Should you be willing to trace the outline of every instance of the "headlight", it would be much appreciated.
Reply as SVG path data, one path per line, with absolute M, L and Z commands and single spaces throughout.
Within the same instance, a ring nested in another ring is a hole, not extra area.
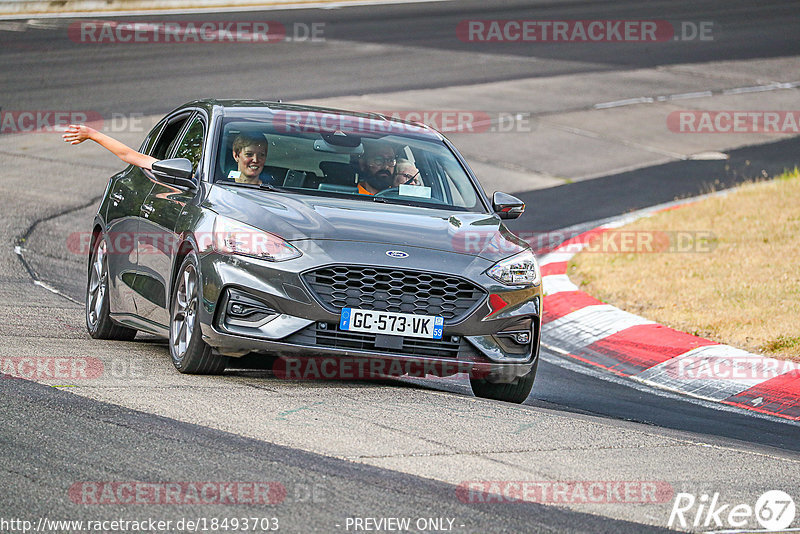
M 497 263 L 486 272 L 487 275 L 500 282 L 507 285 L 536 285 L 540 283 L 541 278 L 538 264 L 532 251 L 526 250 Z
M 217 216 L 214 223 L 214 236 L 213 243 L 216 251 L 225 254 L 232 254 L 243 255 L 271 261 L 283 261 L 300 257 L 302 253 L 279 236 L 272 234 L 222 216 Z

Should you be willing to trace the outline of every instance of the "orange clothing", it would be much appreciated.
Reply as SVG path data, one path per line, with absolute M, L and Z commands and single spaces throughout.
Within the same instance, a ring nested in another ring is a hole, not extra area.
M 375 194 L 368 191 L 359 183 L 358 186 L 358 193 L 360 194 L 373 195 Z

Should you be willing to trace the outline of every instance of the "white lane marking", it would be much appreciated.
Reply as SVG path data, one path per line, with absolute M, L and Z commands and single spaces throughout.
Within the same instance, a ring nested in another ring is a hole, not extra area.
M 645 104 L 650 104 L 656 102 L 660 102 L 681 100 L 712 97 L 715 93 L 714 91 L 707 90 L 701 91 L 668 95 L 662 95 L 655 97 L 640 97 L 608 102 L 598 103 L 593 106 L 594 109 L 607 109 L 632 105 Z M 776 82 L 764 85 L 726 89 L 718 92 L 717 94 L 726 95 L 731 95 L 770 91 L 792 89 L 800 87 L 800 81 L 794 82 Z
M 84 303 L 77 300 L 62 292 L 46 283 L 39 280 L 34 279 L 33 284 L 62 297 L 76 304 L 83 305 Z M 24 251 L 26 250 L 19 245 L 14 245 L 14 253 L 20 257 L 24 262 Z
M 578 287 L 573 283 L 571 281 L 566 274 L 560 274 L 558 275 L 548 275 L 543 277 L 543 288 L 546 295 L 552 295 L 563 292 L 568 292 L 577 291 Z
M 171 8 L 140 10 L 98 11 L 76 11 L 53 13 L 27 13 L 17 14 L 0 12 L 0 16 L 5 20 L 30 19 L 34 16 L 40 19 L 47 18 L 70 18 L 90 16 L 94 18 L 105 17 L 139 16 L 176 15 L 210 13 L 254 12 L 282 10 L 321 9 L 337 9 L 351 7 L 416 3 L 451 2 L 455 0 L 355 0 L 351 1 L 341 0 L 327 1 L 321 0 L 309 3 L 297 2 L 284 4 L 280 3 L 240 6 L 219 6 L 188 8 Z
M 707 151 L 690 155 L 688 159 L 698 161 L 706 161 L 727 160 L 731 157 L 727 154 L 722 152 L 712 151 Z
M 709 97 L 713 96 L 713 92 L 709 90 L 705 90 L 707 91 L 702 91 L 669 95 L 668 97 L 663 97 L 665 101 L 667 100 L 671 101 L 701 98 Z
M 559 346 L 564 347 L 568 350 L 579 350 L 593 343 L 633 326 L 656 323 L 607 304 L 587 306 L 543 325 L 541 334 L 550 336 L 558 340 Z
M 800 427 L 800 421 L 795 421 L 716 402 L 705 400 L 684 392 L 670 390 L 660 386 L 641 383 L 630 379 L 634 377 L 620 377 L 601 368 L 578 362 L 572 358 L 564 351 L 543 342 L 542 347 L 556 354 L 541 353 L 540 358 L 546 362 L 570 371 L 586 375 L 604 381 L 625 386 L 644 393 L 673 400 L 677 400 L 720 411 L 740 414 L 776 422 L 784 423 Z M 536 388 L 532 391 L 535 395 Z
M 638 97 L 634 98 L 624 99 L 623 100 L 600 103 L 593 105 L 594 109 L 605 109 L 625 106 L 646 103 L 653 103 L 654 99 L 651 97 Z
M 83 305 L 84 303 L 77 300 L 64 293 L 53 287 L 43 282 L 38 280 L 33 280 L 34 285 L 41 287 L 74 303 L 79 305 Z
M 776 82 L 771 84 L 758 86 L 744 87 L 728 89 L 722 91 L 722 95 L 731 95 L 752 93 L 797 88 L 800 82 L 796 82 L 780 83 Z
M 799 369 L 800 365 L 757 355 L 728 345 L 710 345 L 697 348 L 658 364 L 636 375 L 635 379 L 650 384 L 659 385 L 671 390 L 685 392 L 704 399 L 720 401 L 729 398 L 779 375 Z

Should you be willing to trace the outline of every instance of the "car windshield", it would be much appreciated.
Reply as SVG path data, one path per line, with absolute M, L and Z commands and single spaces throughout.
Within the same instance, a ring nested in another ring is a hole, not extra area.
M 428 130 L 409 124 L 379 120 L 371 117 L 320 112 L 275 110 L 266 115 L 262 110 L 258 114 L 242 112 L 223 118 L 215 166 L 215 183 L 221 185 L 239 183 L 270 186 L 275 189 L 301 194 L 346 197 L 363 200 L 480 212 L 486 211 L 475 186 L 455 155 L 445 144 Z

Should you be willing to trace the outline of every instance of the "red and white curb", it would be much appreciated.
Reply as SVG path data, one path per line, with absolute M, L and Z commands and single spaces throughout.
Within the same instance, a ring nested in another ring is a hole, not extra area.
M 597 236 L 629 222 L 640 214 L 600 226 L 571 238 L 540 259 L 545 294 L 542 335 L 547 345 L 562 355 L 651 386 L 795 421 L 800 421 L 800 364 L 761 356 L 672 329 L 606 304 L 581 291 L 567 276 L 567 262 Z M 648 210 L 642 214 L 651 213 L 658 210 Z

